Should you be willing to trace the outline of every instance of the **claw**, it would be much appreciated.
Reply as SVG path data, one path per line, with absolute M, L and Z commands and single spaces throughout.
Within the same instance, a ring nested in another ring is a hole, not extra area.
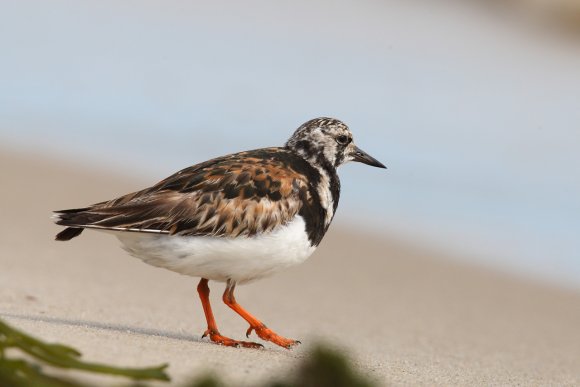
M 284 349 L 285 348 L 289 350 L 298 345 L 302 343 L 301 342 L 297 340 L 291 343 L 286 344 L 288 345 L 284 345 Z
M 294 346 L 301 344 L 300 342 L 292 339 L 288 339 L 280 336 L 268 328 L 263 324 L 260 326 L 251 326 L 248 330 L 250 333 L 252 329 L 261 339 L 269 341 L 275 344 L 290 350 Z
M 254 329 L 251 325 L 247 330 L 246 332 L 246 336 L 248 339 L 251 333 Z

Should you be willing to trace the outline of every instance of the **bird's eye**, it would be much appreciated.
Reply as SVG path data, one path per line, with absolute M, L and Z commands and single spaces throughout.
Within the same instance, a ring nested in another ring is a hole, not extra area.
M 337 143 L 341 144 L 339 145 L 344 145 L 348 144 L 351 140 L 349 136 L 343 135 L 341 135 L 336 138 Z

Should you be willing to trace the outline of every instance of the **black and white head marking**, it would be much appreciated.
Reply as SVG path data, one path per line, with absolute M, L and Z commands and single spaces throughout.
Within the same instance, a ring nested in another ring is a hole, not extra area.
M 348 154 L 353 146 L 351 133 L 347 125 L 336 119 L 323 117 L 311 120 L 300 126 L 286 143 L 286 147 L 294 151 L 318 171 L 320 178 L 316 187 L 320 202 L 326 213 L 324 223 L 328 227 L 332 220 L 338 203 L 340 191 L 340 181 L 336 172 L 336 168 L 348 160 Z
M 285 145 L 286 148 L 291 150 L 308 162 L 321 175 L 316 188 L 322 205 L 326 212 L 325 221 L 327 227 L 331 222 L 338 203 L 340 191 L 340 182 L 336 170 L 339 166 L 350 161 L 361 162 L 375 167 L 386 168 L 381 163 L 354 145 L 353 136 L 348 126 L 338 119 L 326 117 L 320 117 L 306 122 L 299 127 Z
M 320 166 L 326 169 L 335 169 L 346 162 L 353 160 L 350 155 L 354 150 L 353 136 L 346 124 L 339 120 L 333 118 L 321 117 L 309 121 L 300 126 L 286 143 L 286 147 L 293 150 L 313 165 Z

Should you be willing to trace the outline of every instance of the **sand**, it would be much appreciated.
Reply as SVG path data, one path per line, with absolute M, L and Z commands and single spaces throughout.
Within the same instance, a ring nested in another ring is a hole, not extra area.
M 359 370 L 383 385 L 480 385 L 565 386 L 580 385 L 580 293 L 530 282 L 480 268 L 460 265 L 442 254 L 395 240 L 386 235 L 366 236 L 360 231 L 349 230 L 346 222 L 334 225 L 314 256 L 304 264 L 268 279 L 237 289 L 237 300 L 280 334 L 303 341 L 303 345 L 291 352 L 268 344 L 262 351 L 219 347 L 200 337 L 206 325 L 195 289 L 197 280 L 144 264 L 121 250 L 115 237 L 90 231 L 68 243 L 52 241 L 59 228 L 51 223 L 49 211 L 102 201 L 152 183 L 38 155 L 21 155 L 0 149 L 0 228 L 0 318 L 42 338 L 70 344 L 81 349 L 85 359 L 128 366 L 143 366 L 169 362 L 174 385 L 211 370 L 236 385 L 250 385 L 292 372 L 314 342 L 331 342 L 351 357 Z M 242 339 L 247 327 L 245 322 L 220 302 L 224 284 L 210 283 L 217 321 L 223 334 Z M 122 382 L 107 379 L 106 383 Z

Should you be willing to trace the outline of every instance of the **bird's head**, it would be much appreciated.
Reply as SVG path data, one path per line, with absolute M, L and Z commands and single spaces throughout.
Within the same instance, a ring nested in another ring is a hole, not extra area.
M 333 118 L 321 117 L 306 122 L 299 127 L 285 145 L 287 148 L 292 150 L 312 164 L 317 165 L 335 168 L 350 161 L 361 162 L 368 165 L 381 168 L 386 168 L 383 164 L 356 146 L 353 139 L 353 136 L 348 126 L 339 120 Z

